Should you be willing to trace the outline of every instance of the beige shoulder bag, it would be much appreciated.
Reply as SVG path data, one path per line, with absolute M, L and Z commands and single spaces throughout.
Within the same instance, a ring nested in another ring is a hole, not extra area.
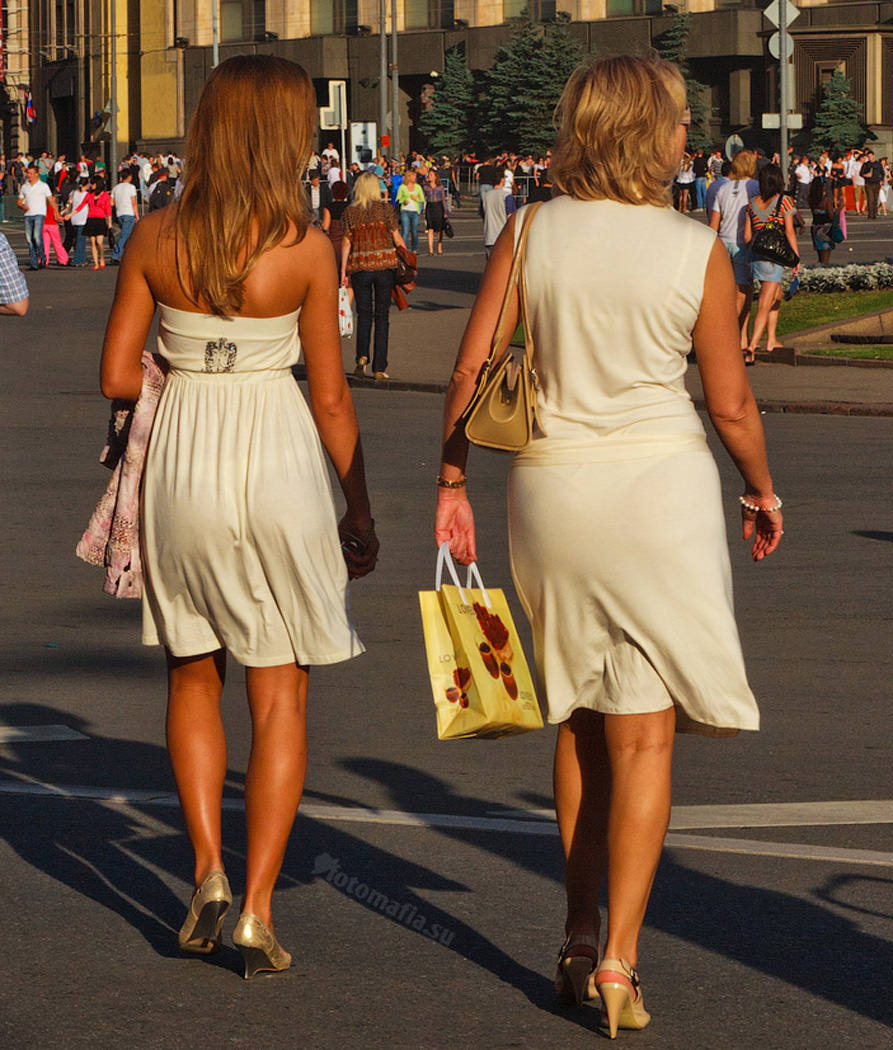
M 522 450 L 530 441 L 536 419 L 536 397 L 538 381 L 533 362 L 534 349 L 528 316 L 526 288 L 522 270 L 527 238 L 533 217 L 541 202 L 528 206 L 514 254 L 505 294 L 489 355 L 481 370 L 473 397 L 460 418 L 469 441 L 482 447 L 513 452 Z M 508 311 L 517 283 L 520 302 L 520 317 L 524 332 L 524 347 L 509 345 L 512 333 L 506 331 Z

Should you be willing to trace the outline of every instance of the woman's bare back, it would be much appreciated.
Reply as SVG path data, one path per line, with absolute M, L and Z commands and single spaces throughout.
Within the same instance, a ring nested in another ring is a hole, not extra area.
M 337 275 L 329 239 L 314 228 L 308 228 L 303 239 L 295 244 L 293 231 L 286 236 L 281 244 L 265 252 L 244 281 L 244 297 L 239 316 L 269 317 L 280 316 L 298 310 L 304 303 L 311 281 L 319 278 L 327 265 L 331 270 L 333 286 L 337 284 Z M 128 247 L 132 260 L 143 273 L 155 301 L 180 309 L 195 312 L 209 312 L 208 304 L 199 297 L 197 303 L 188 295 L 177 276 L 175 229 L 177 204 L 150 214 L 140 221 Z

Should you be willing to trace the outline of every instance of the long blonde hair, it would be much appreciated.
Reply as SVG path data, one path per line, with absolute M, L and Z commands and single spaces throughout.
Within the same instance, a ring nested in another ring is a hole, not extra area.
M 685 82 L 674 65 L 657 57 L 621 56 L 591 59 L 572 72 L 555 112 L 559 128 L 550 171 L 555 190 L 581 200 L 608 199 L 636 205 L 649 204 L 668 206 L 672 203 L 669 186 L 677 170 L 676 134 L 686 106 Z
M 215 315 L 238 313 L 244 300 L 244 282 L 263 253 L 280 243 L 293 228 L 296 244 L 304 237 L 309 221 L 308 205 L 299 179 L 307 163 L 316 126 L 315 90 L 302 66 L 270 55 L 241 55 L 230 58 L 215 68 L 205 85 L 189 129 L 184 184 L 176 219 L 177 274 L 186 296 L 194 303 L 205 302 Z

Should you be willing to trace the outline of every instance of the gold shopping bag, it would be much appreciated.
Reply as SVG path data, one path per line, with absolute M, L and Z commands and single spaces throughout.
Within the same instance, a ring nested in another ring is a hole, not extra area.
M 543 727 L 543 723 L 531 676 L 512 617 L 502 589 L 485 589 L 476 565 L 469 566 L 467 586 L 462 589 L 446 543 L 438 552 L 435 591 L 419 591 L 419 597 L 430 679 L 436 710 L 438 739 L 487 738 L 514 734 Z M 454 581 L 453 585 L 441 585 L 445 566 Z M 470 587 L 475 577 L 479 587 Z

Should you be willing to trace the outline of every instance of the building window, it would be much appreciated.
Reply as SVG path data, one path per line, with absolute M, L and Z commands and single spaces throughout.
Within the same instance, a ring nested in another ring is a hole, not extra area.
M 219 32 L 220 40 L 224 42 L 231 42 L 244 40 L 247 36 L 245 22 L 245 14 L 243 0 L 220 0 L 219 15 Z
M 607 0 L 607 7 L 606 12 L 608 17 L 628 17 L 636 15 L 660 15 L 663 11 L 663 5 L 662 0 Z
M 311 35 L 352 34 L 356 32 L 358 24 L 357 0 L 311 0 Z
M 219 0 L 219 30 L 220 40 L 224 42 L 233 42 L 261 38 L 266 28 L 266 0 Z
M 454 0 L 404 0 L 404 21 L 406 29 L 451 28 L 454 21 Z

